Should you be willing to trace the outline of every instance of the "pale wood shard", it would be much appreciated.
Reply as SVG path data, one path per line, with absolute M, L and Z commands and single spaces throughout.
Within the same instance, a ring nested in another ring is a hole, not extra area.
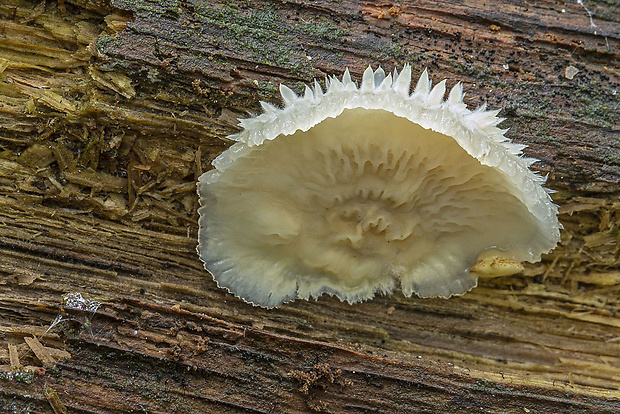
M 620 270 L 620 191 L 619 26 L 611 2 L 520 3 L 495 0 L 466 2 L 406 1 L 397 3 L 340 1 L 286 2 L 262 0 L 216 2 L 114 1 L 54 1 L 2 0 L 0 4 L 0 343 L 0 406 L 22 411 L 66 410 L 86 413 L 129 412 L 141 407 L 150 412 L 308 412 L 309 408 L 331 412 L 543 412 L 620 413 L 620 303 L 617 274 Z M 260 111 L 259 99 L 278 104 L 277 87 L 281 82 L 302 93 L 302 85 L 349 68 L 357 80 L 368 63 L 389 70 L 410 62 L 416 78 L 426 66 L 436 81 L 447 78 L 449 86 L 462 81 L 468 105 L 501 108 L 509 138 L 527 145 L 526 153 L 541 160 L 532 167 L 548 175 L 564 228 L 561 246 L 537 265 L 526 265 L 524 274 L 488 280 L 460 299 L 422 300 L 394 295 L 350 307 L 333 298 L 294 303 L 272 311 L 252 308 L 217 288 L 196 257 L 196 178 L 229 143 L 219 138 L 238 131 L 237 119 Z M 63 296 L 71 291 L 103 303 L 95 314 L 62 307 Z M 9 375 L 15 365 L 35 373 L 22 382 Z M 59 370 L 40 369 L 32 347 Z M 569 66 L 580 70 L 570 80 L 564 76 Z M 62 321 L 45 333 L 60 313 Z
M 62 349 L 49 347 L 45 347 L 46 350 L 53 359 L 60 360 L 67 359 L 71 358 L 71 354 L 69 352 Z
M 61 347 L 64 345 L 58 342 L 58 335 L 54 333 L 50 333 L 44 327 L 38 326 L 25 326 L 5 327 L 0 327 L 0 337 L 11 338 L 13 342 L 7 344 L 7 349 L 0 349 L 0 362 L 9 362 L 5 365 L 0 365 L 0 371 L 17 375 L 29 373 L 34 373 L 37 375 L 46 371 L 37 365 L 41 365 L 45 368 L 53 368 L 58 360 L 63 361 L 71 358 L 71 354 Z M 28 335 L 37 335 L 49 341 L 51 346 L 43 345 L 37 337 Z M 33 363 L 36 365 L 29 365 Z
M 17 371 L 21 369 L 22 367 L 20 363 L 17 347 L 13 344 L 8 343 L 9 364 L 12 371 Z
M 44 365 L 49 364 L 54 364 L 56 360 L 63 359 L 67 359 L 71 357 L 70 353 L 62 349 L 51 347 L 45 346 L 35 337 L 24 337 L 24 341 L 27 343 L 30 348 Z
M 56 361 L 48 349 L 41 344 L 39 340 L 35 337 L 25 337 L 24 340 L 28 345 L 45 368 L 52 368 Z

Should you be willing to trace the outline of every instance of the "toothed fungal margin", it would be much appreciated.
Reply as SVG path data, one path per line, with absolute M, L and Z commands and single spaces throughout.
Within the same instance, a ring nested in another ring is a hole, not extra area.
M 307 299 L 327 293 L 352 303 L 372 298 L 378 292 L 388 294 L 399 284 L 405 296 L 442 297 L 465 294 L 478 283 L 474 265 L 481 258 L 517 263 L 509 268 L 518 270 L 520 261 L 537 261 L 560 241 L 557 209 L 543 185 L 545 179 L 528 169 L 537 160 L 520 156 L 525 146 L 508 142 L 496 111 L 487 111 L 485 105 L 471 112 L 463 101 L 462 84 L 456 83 L 445 100 L 446 80 L 432 87 L 426 70 L 421 74 L 414 92 L 410 92 L 411 67 L 406 64 L 401 72 L 386 73 L 381 69 L 367 68 L 358 87 L 346 69 L 342 78 L 327 77 L 325 92 L 317 82 L 300 97 L 284 85 L 280 86 L 283 108 L 262 102 L 263 114 L 239 121 L 243 131 L 228 137 L 237 142 L 213 161 L 213 169 L 201 175 L 198 184 L 200 207 L 198 254 L 219 286 L 255 305 L 271 308 L 298 298 Z M 488 267 L 484 276 L 493 276 L 493 267 Z

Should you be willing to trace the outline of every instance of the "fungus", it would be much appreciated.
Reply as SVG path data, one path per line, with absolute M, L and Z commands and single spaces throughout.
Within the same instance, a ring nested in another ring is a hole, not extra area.
M 378 292 L 387 294 L 399 285 L 405 296 L 448 297 L 464 294 L 477 285 L 478 275 L 489 277 L 518 272 L 520 261 L 534 262 L 556 246 L 560 236 L 557 208 L 542 185 L 545 180 L 528 169 L 535 160 L 521 157 L 522 145 L 509 142 L 498 125 L 497 111 L 487 111 L 485 106 L 473 111 L 466 108 L 460 82 L 454 86 L 445 100 L 446 80 L 432 87 L 425 69 L 414 91 L 410 93 L 411 67 L 406 64 L 401 73 L 366 69 L 359 87 L 353 82 L 347 69 L 341 79 L 329 77 L 324 91 L 317 82 L 300 97 L 284 85 L 279 88 L 285 105 L 281 108 L 262 102 L 263 114 L 239 121 L 244 130 L 228 138 L 237 142 L 213 161 L 214 168 L 200 176 L 197 189 L 200 197 L 198 254 L 219 286 L 252 304 L 270 308 L 298 298 L 306 299 L 327 293 L 352 303 L 370 299 Z

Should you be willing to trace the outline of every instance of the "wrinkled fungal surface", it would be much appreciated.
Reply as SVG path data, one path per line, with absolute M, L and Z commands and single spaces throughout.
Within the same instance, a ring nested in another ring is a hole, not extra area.
M 414 92 L 410 93 L 410 67 L 406 65 L 401 73 L 387 74 L 367 68 L 359 88 L 346 71 L 342 79 L 328 78 L 326 92 L 316 83 L 301 98 L 284 86 L 280 89 L 286 106 L 281 109 L 263 102 L 264 114 L 240 122 L 245 129 L 230 138 L 238 141 L 212 163 L 215 168 L 199 177 L 198 190 L 201 202 L 198 254 L 219 286 L 255 305 L 273 307 L 298 298 L 306 299 L 328 293 L 352 303 L 372 298 L 376 292 L 389 293 L 399 285 L 405 295 L 448 297 L 465 293 L 476 285 L 478 274 L 470 270 L 480 257 L 492 255 L 495 261 L 536 261 L 555 246 L 560 236 L 557 209 L 542 186 L 542 179 L 527 168 L 534 160 L 519 157 L 523 147 L 506 141 L 495 111 L 466 109 L 460 84 L 456 84 L 445 101 L 445 81 L 432 88 L 425 70 Z M 484 276 L 494 276 L 487 265 Z

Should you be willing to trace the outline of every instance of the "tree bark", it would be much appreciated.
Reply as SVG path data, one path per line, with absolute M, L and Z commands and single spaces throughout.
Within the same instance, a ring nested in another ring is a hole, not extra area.
M 612 413 L 620 411 L 620 251 L 619 27 L 617 7 L 613 3 L 567 2 L 396 2 L 232 0 L 227 2 L 119 0 L 42 2 L 5 0 L 0 5 L 0 406 L 11 412 L 57 413 L 176 412 L 504 412 Z M 236 119 L 260 110 L 260 99 L 278 103 L 277 88 L 281 82 L 300 92 L 304 83 L 349 69 L 357 80 L 368 64 L 390 70 L 410 62 L 417 77 L 426 66 L 434 81 L 463 82 L 470 108 L 487 102 L 490 108 L 501 108 L 510 139 L 527 145 L 526 154 L 542 160 L 533 167 L 548 175 L 564 228 L 561 245 L 540 263 L 526 266 L 525 274 L 486 281 L 465 296 L 448 300 L 408 298 L 398 294 L 351 306 L 331 297 L 296 302 L 273 310 L 257 309 L 218 289 L 196 256 L 197 202 L 195 179 L 228 144 L 222 138 L 238 130 Z

